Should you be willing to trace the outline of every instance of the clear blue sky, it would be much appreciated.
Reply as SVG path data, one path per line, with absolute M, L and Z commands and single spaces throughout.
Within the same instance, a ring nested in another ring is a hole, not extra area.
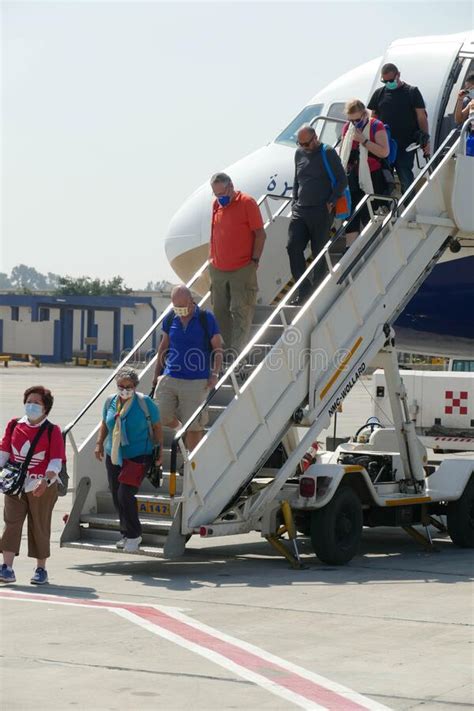
M 24 2 L 20 1 L 2 3 L 2 271 L 10 271 L 15 264 L 24 263 L 46 272 L 107 278 L 120 273 L 133 288 L 143 287 L 148 280 L 174 279 L 161 245 L 169 220 L 185 198 L 211 174 L 272 139 L 322 86 L 352 67 L 381 54 L 390 42 L 399 37 L 460 32 L 473 26 L 472 2 L 403 2 L 224 2 L 123 2 L 103 1 Z

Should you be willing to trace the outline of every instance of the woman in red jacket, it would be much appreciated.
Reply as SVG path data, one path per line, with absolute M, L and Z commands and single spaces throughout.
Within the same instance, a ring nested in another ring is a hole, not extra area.
M 36 559 L 36 568 L 30 583 L 41 585 L 47 582 L 46 560 L 50 555 L 50 536 L 52 512 L 58 496 L 56 483 L 65 457 L 64 441 L 59 427 L 48 422 L 47 417 L 53 405 L 53 397 L 50 391 L 42 386 L 34 386 L 25 391 L 23 401 L 25 408 L 25 415 L 18 419 L 12 419 L 7 425 L 0 447 L 0 467 L 4 467 L 9 461 L 21 465 L 25 460 L 32 443 L 41 427 L 41 432 L 28 466 L 26 478 L 21 495 L 5 495 L 4 518 L 5 526 L 0 542 L 0 549 L 3 554 L 3 564 L 0 571 L 0 584 L 14 583 L 16 579 L 13 569 L 14 558 L 19 552 L 24 521 L 28 516 L 28 556 Z

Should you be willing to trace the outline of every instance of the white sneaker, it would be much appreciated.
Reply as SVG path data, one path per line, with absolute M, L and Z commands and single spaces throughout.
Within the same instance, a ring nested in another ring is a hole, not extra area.
M 130 553 L 137 552 L 139 549 L 142 538 L 140 535 L 139 537 L 131 539 L 130 538 L 126 539 L 126 541 L 124 547 L 124 551 Z
M 125 545 L 126 545 L 127 539 L 126 537 L 122 537 L 119 541 L 116 542 L 115 546 L 116 548 L 121 550 L 124 549 Z

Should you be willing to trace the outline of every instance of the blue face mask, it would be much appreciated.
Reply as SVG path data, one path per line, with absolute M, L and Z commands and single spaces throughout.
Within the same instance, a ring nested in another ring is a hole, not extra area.
M 222 207 L 228 206 L 230 202 L 231 198 L 228 196 L 218 196 L 217 199 L 219 203 Z
M 385 82 L 385 88 L 387 88 L 389 90 L 394 90 L 398 88 L 398 84 L 396 80 L 391 81 Z
M 31 422 L 38 419 L 42 416 L 44 412 L 44 408 L 40 405 L 36 403 L 25 403 L 25 413 L 27 417 Z
M 357 121 L 352 121 L 352 123 L 357 129 L 362 130 L 366 124 L 368 120 L 366 116 L 362 117 Z

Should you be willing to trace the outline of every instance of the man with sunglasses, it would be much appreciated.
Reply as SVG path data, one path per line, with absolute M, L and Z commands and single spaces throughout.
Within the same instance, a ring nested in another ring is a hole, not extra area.
M 297 136 L 298 147 L 295 153 L 295 175 L 293 185 L 292 217 L 290 221 L 287 248 L 292 276 L 296 282 L 306 270 L 306 262 L 304 252 L 310 241 L 313 258 L 319 253 L 328 240 L 333 218 L 334 205 L 347 185 L 347 178 L 338 155 L 334 149 L 327 147 L 326 155 L 336 181 L 333 187 L 323 161 L 322 146 L 313 127 L 309 125 L 303 125 L 299 130 Z M 321 259 L 315 267 L 312 274 L 312 281 L 307 277 L 300 286 L 298 294 L 291 304 L 302 305 L 313 290 L 324 278 L 327 272 L 325 259 Z
M 414 151 L 407 152 L 406 148 L 412 143 L 419 143 L 421 139 L 426 138 L 422 147 L 425 156 L 429 156 L 430 152 L 428 119 L 424 100 L 418 88 L 407 84 L 400 79 L 400 72 L 395 64 L 387 63 L 382 66 L 381 73 L 381 81 L 384 86 L 374 91 L 367 108 L 371 110 L 373 117 L 379 119 L 390 127 L 391 135 L 397 142 L 398 150 L 394 165 L 401 184 L 402 194 L 406 191 L 414 179 L 413 171 Z

